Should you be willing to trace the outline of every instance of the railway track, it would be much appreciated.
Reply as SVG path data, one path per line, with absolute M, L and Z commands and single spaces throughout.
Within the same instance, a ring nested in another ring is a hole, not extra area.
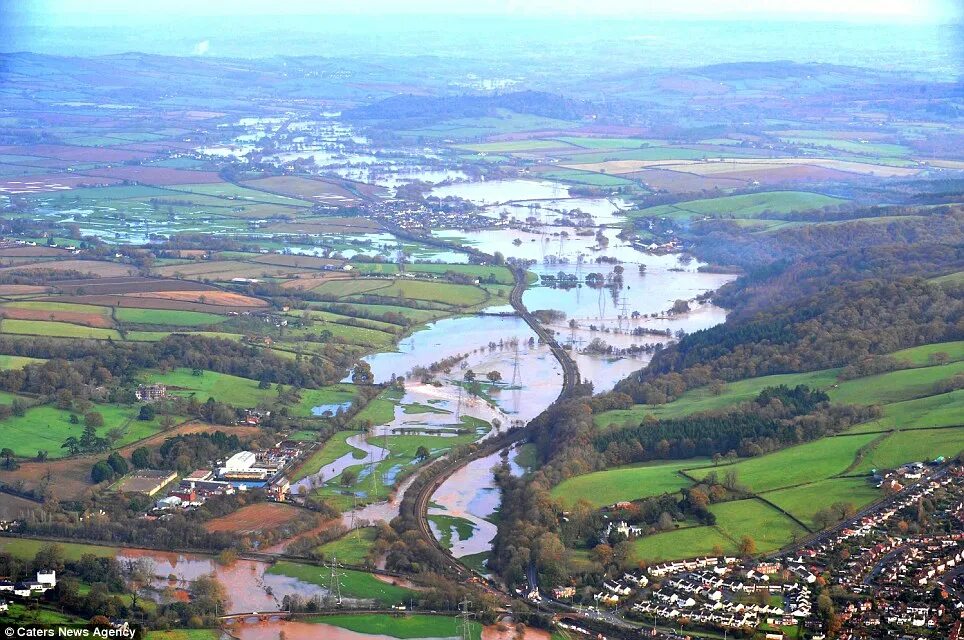
M 484 442 L 468 455 L 454 460 L 439 460 L 421 473 L 418 481 L 412 484 L 402 499 L 400 514 L 415 521 L 420 537 L 435 548 L 450 573 L 461 579 L 473 577 L 488 591 L 504 600 L 514 600 L 513 595 L 497 586 L 453 557 L 448 549 L 444 548 L 431 532 L 427 515 L 428 507 L 432 496 L 442 483 L 463 467 L 475 460 L 488 456 L 528 437 L 530 433 L 528 427 L 513 430 Z M 563 383 L 555 402 L 559 402 L 573 393 L 580 381 L 578 367 L 569 353 L 558 342 L 553 333 L 544 328 L 524 305 L 522 297 L 527 285 L 526 269 L 507 264 L 513 275 L 514 284 L 510 294 L 509 301 L 516 314 L 528 325 L 542 343 L 548 346 L 553 356 L 560 364 L 563 374 Z M 436 238 L 425 236 L 397 228 L 390 230 L 393 234 L 414 241 L 446 249 L 466 252 L 481 261 L 494 263 L 495 257 L 470 247 L 465 247 Z

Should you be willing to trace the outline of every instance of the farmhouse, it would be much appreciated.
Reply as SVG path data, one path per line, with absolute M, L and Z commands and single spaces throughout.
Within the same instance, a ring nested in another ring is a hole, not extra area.
M 146 402 L 152 402 L 163 399 L 167 397 L 167 387 L 162 384 L 150 384 L 148 385 L 139 385 L 136 391 L 136 396 L 139 401 Z

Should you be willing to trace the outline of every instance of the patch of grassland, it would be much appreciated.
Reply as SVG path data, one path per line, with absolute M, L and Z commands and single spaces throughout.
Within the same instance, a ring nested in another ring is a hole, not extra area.
M 415 597 L 415 592 L 409 589 L 386 583 L 379 580 L 369 573 L 348 569 L 342 569 L 341 590 L 343 596 L 351 598 L 374 600 L 381 605 L 389 605 L 407 602 L 410 597 Z M 298 579 L 304 582 L 326 587 L 330 576 L 323 567 L 285 561 L 278 561 L 267 572 L 276 575 L 283 575 Z
M 853 473 L 868 473 L 873 469 L 890 469 L 911 462 L 932 460 L 940 456 L 948 458 L 956 456 L 964 449 L 964 428 L 949 428 L 943 429 L 912 430 L 894 433 L 882 441 L 870 452 L 864 458 Z
M 190 327 L 211 325 L 226 321 L 227 317 L 215 314 L 191 311 L 125 308 L 116 308 L 114 313 L 117 320 L 121 322 L 136 324 L 163 325 L 178 327 Z
M 691 460 L 682 461 L 649 463 L 609 469 L 570 478 L 555 486 L 552 490 L 553 497 L 570 507 L 580 500 L 586 500 L 598 508 L 621 501 L 628 501 L 675 492 L 684 487 L 691 485 L 692 481 L 677 472 L 682 469 L 699 466 L 699 460 Z
M 802 486 L 769 492 L 761 495 L 766 499 L 805 523 L 812 528 L 816 528 L 812 518 L 818 511 L 835 503 L 850 503 L 859 508 L 880 498 L 882 494 L 864 478 L 843 477 L 825 480 Z
M 465 540 L 471 537 L 475 529 L 475 525 L 470 521 L 464 518 L 447 515 L 437 514 L 439 515 L 429 515 L 428 520 L 435 525 L 439 536 L 439 542 L 446 548 L 452 548 L 454 541 Z
M 351 531 L 340 538 L 316 547 L 315 551 L 323 554 L 325 558 L 337 558 L 338 562 L 357 565 L 363 564 L 369 551 L 374 543 L 377 531 L 374 527 L 367 527 Z
M 690 474 L 701 479 L 715 469 L 721 478 L 726 471 L 735 470 L 740 484 L 755 492 L 761 492 L 810 483 L 842 473 L 854 462 L 858 450 L 875 439 L 876 434 L 860 434 L 862 435 L 829 437 L 780 450 L 764 456 L 744 460 L 733 464 L 695 470 Z
M 322 623 L 340 627 L 359 633 L 388 636 L 404 640 L 422 638 L 443 638 L 458 637 L 460 633 L 460 621 L 453 617 L 431 615 L 413 615 L 393 616 L 374 614 L 352 615 L 341 614 L 311 618 L 311 622 Z M 471 621 L 471 635 L 474 640 L 480 640 L 482 629 L 480 623 Z

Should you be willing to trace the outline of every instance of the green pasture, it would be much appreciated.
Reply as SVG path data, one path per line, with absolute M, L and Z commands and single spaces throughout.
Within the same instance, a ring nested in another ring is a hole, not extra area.
M 3 319 L 0 323 L 0 333 L 54 337 L 106 340 L 109 339 L 120 340 L 121 336 L 116 330 L 110 329 L 89 327 L 61 322 L 8 319 Z
M 161 325 L 177 327 L 190 327 L 211 325 L 223 322 L 228 318 L 225 316 L 202 312 L 155 309 L 141 309 L 125 307 L 117 307 L 114 312 L 116 319 L 121 322 L 134 324 Z
M 655 206 L 632 212 L 628 215 L 640 218 L 666 217 L 672 219 L 685 220 L 697 217 L 733 217 L 756 218 L 767 212 L 785 214 L 797 211 L 805 211 L 843 204 L 846 200 L 806 191 L 772 191 L 688 201 L 675 204 Z
M 373 545 L 377 535 L 377 529 L 373 527 L 365 527 L 348 532 L 340 538 L 316 547 L 314 551 L 323 555 L 327 559 L 337 559 L 338 562 L 353 565 L 360 565 L 364 563 L 369 552 Z
M 703 479 L 710 471 L 715 470 L 721 479 L 728 470 L 737 471 L 739 483 L 752 491 L 761 492 L 803 484 L 807 484 L 843 473 L 855 460 L 858 450 L 875 439 L 875 434 L 859 434 L 861 435 L 829 437 L 811 442 L 782 449 L 766 455 L 743 460 L 737 463 L 710 468 L 700 468 L 689 473 L 695 478 Z
M 763 498 L 779 507 L 814 529 L 813 516 L 819 511 L 836 503 L 851 503 L 858 509 L 882 497 L 881 492 L 868 482 L 867 477 L 844 477 L 823 480 L 806 485 L 773 491 L 762 494 Z
M 964 428 L 939 428 L 933 429 L 901 431 L 889 435 L 868 453 L 853 471 L 854 474 L 869 473 L 874 469 L 891 469 L 910 462 L 926 462 L 941 456 L 948 458 L 955 457 L 964 450 Z
M 614 468 L 573 477 L 563 481 L 552 489 L 552 496 L 570 508 L 582 499 L 597 507 L 609 505 L 622 501 L 630 501 L 642 498 L 677 492 L 682 488 L 691 485 L 692 481 L 678 472 L 682 469 L 691 468 L 699 464 L 699 460 L 692 459 L 684 461 L 657 462 Z
M 407 602 L 409 598 L 416 597 L 416 593 L 409 589 L 382 582 L 369 573 L 348 569 L 341 569 L 341 592 L 344 597 L 373 600 L 382 605 L 389 605 Z M 282 575 L 327 588 L 330 581 L 330 571 L 324 567 L 278 560 L 267 572 L 274 575 Z
M 451 638 L 460 636 L 461 621 L 454 617 L 435 615 L 410 615 L 390 616 L 382 614 L 366 614 L 358 615 L 338 614 L 340 615 L 322 616 L 308 620 L 311 622 L 327 624 L 347 629 L 362 634 L 394 637 L 403 640 L 425 638 Z M 471 638 L 477 640 L 481 638 L 482 628 L 479 622 L 469 621 Z
M 0 422 L 0 440 L 20 457 L 34 457 L 39 449 L 47 450 L 51 459 L 66 456 L 68 451 L 60 447 L 69 435 L 80 438 L 84 429 L 83 416 L 78 414 L 79 424 L 70 424 L 71 412 L 59 409 L 51 404 L 28 408 L 23 416 L 12 416 Z M 115 428 L 121 432 L 121 437 L 114 443 L 114 447 L 120 447 L 153 435 L 161 429 L 159 417 L 149 421 L 136 420 L 139 409 L 138 405 L 95 404 L 91 409 L 104 417 L 104 426 L 97 429 L 98 436 L 105 437 Z
M 882 407 L 883 414 L 881 418 L 863 423 L 852 428 L 851 433 L 862 433 L 884 431 L 899 429 L 903 430 L 924 429 L 936 427 L 957 426 L 964 425 L 964 390 L 957 390 L 948 393 L 888 404 Z

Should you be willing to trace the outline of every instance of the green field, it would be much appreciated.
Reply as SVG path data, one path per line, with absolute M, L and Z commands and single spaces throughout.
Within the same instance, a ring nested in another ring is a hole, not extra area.
M 438 532 L 438 539 L 442 546 L 450 549 L 455 541 L 466 540 L 471 537 L 476 528 L 472 522 L 464 518 L 438 514 L 440 515 L 428 515 L 428 521 L 435 525 Z
M 338 298 L 354 295 L 368 293 L 376 293 L 376 291 L 390 286 L 392 282 L 388 280 L 370 279 L 338 279 L 324 282 L 313 289 L 314 292 L 323 295 L 329 295 Z M 378 291 L 378 295 L 386 295 Z
M 895 352 L 890 355 L 899 360 L 906 360 L 917 366 L 924 366 L 933 364 L 930 359 L 933 354 L 938 353 L 946 353 L 950 362 L 954 362 L 964 360 L 964 341 L 952 341 L 954 342 L 936 343 L 928 344 Z
M 42 336 L 106 340 L 106 339 L 121 340 L 120 334 L 115 330 L 111 329 L 88 327 L 60 322 L 8 319 L 4 319 L 0 324 L 0 333 L 5 333 Z
M 716 528 L 729 538 L 738 542 L 745 536 L 753 538 L 756 543 L 758 552 L 763 553 L 775 550 L 787 545 L 796 538 L 802 537 L 808 531 L 773 507 L 758 499 L 747 499 L 711 505 L 709 510 L 717 516 Z
M 396 435 L 377 439 L 377 445 L 387 447 L 389 454 L 373 466 L 376 479 L 374 487 L 371 480 L 371 468 L 367 466 L 357 469 L 358 475 L 353 484 L 347 488 L 341 485 L 340 478 L 326 478 L 326 484 L 315 491 L 313 495 L 323 498 L 337 508 L 348 509 L 353 503 L 352 493 L 364 502 L 386 499 L 394 485 L 425 462 L 416 459 L 417 450 L 423 446 L 429 451 L 429 460 L 439 456 L 453 447 L 472 443 L 486 433 L 489 427 L 486 423 L 465 417 L 462 426 L 475 426 L 475 430 L 451 437 L 444 437 L 428 435 Z
M 739 157 L 748 155 L 737 150 L 721 151 L 669 146 L 653 146 L 627 150 L 614 149 L 610 150 L 604 150 L 594 153 L 569 154 L 561 159 L 567 164 L 576 164 L 593 163 L 620 160 L 639 160 L 643 161 L 662 160 L 700 160 L 706 158 Z
M 905 430 L 964 425 L 964 390 L 957 390 L 952 392 L 906 401 L 888 404 L 882 407 L 883 414 L 881 418 L 858 425 L 851 429 L 852 434 L 900 429 Z
M 169 393 L 181 396 L 195 395 L 199 401 L 204 402 L 210 397 L 233 406 L 241 408 L 251 408 L 261 404 L 270 405 L 277 401 L 277 392 L 274 385 L 267 389 L 258 389 L 259 382 L 245 378 L 217 372 L 205 371 L 199 376 L 194 375 L 190 368 L 178 368 L 165 373 L 150 371 L 143 376 L 146 383 L 161 383 L 167 385 Z M 312 407 L 352 401 L 356 395 L 356 390 L 351 384 L 340 384 L 318 389 L 300 389 L 300 401 L 290 409 L 293 414 L 304 417 L 311 416 Z
M 50 458 L 67 456 L 67 450 L 60 447 L 69 436 L 80 437 L 84 428 L 83 417 L 79 416 L 79 424 L 70 424 L 70 411 L 61 410 L 52 405 L 43 405 L 29 408 L 23 416 L 11 416 L 0 423 L 0 431 L 4 445 L 10 447 L 20 457 L 34 457 L 40 449 L 47 450 Z M 122 435 L 113 447 L 119 447 L 150 436 L 160 430 L 160 417 L 150 421 L 136 420 L 139 406 L 96 404 L 91 409 L 104 417 L 104 426 L 97 429 L 98 435 L 104 437 L 113 429 L 121 430 Z
M 326 559 L 335 558 L 341 563 L 353 565 L 359 565 L 364 564 L 366 557 L 374 542 L 377 534 L 377 529 L 373 527 L 356 529 L 337 539 L 319 546 L 313 550 L 318 553 L 322 553 Z
M 407 603 L 408 599 L 416 595 L 412 590 L 383 582 L 368 573 L 349 569 L 342 569 L 341 590 L 343 597 L 373 600 L 382 605 L 389 605 L 401 603 Z M 330 572 L 323 567 L 278 560 L 267 572 L 271 574 L 287 576 L 327 588 L 330 578 Z
M 568 144 L 588 149 L 608 150 L 611 149 L 635 149 L 643 147 L 656 146 L 660 146 L 666 144 L 666 140 L 650 139 L 628 138 L 601 138 L 566 136 L 561 136 L 554 139 Z
M 868 482 L 867 478 L 843 477 L 845 478 L 834 478 L 799 487 L 778 490 L 762 494 L 762 497 L 814 528 L 813 517 L 819 510 L 835 503 L 850 503 L 859 508 L 883 496 L 881 492 Z
M 714 548 L 718 546 L 727 554 L 735 554 L 737 550 L 737 543 L 726 536 L 714 527 L 691 527 L 638 538 L 632 541 L 632 554 L 634 559 L 653 562 L 702 556 L 709 556 L 715 553 Z
M 948 458 L 955 457 L 964 450 L 964 428 L 915 430 L 892 433 L 866 455 L 859 465 L 854 469 L 854 473 L 868 473 L 873 469 L 891 469 L 910 462 L 922 462 L 932 460 L 940 456 Z
M 44 362 L 46 360 L 22 356 L 0 355 L 0 369 L 19 369 L 29 364 L 35 364 Z
M 146 631 L 144 638 L 147 640 L 220 640 L 222 633 L 220 629 L 177 629 L 168 631 L 158 630 Z
M 393 616 L 374 614 L 351 615 L 342 614 L 309 618 L 309 622 L 322 623 L 348 629 L 357 633 L 388 636 L 404 640 L 422 638 L 447 638 L 458 637 L 460 633 L 460 621 L 453 617 L 433 615 L 407 615 Z M 482 626 L 477 622 L 470 621 L 472 639 L 478 640 L 481 636 Z
M 770 454 L 745 460 L 729 465 L 721 465 L 712 469 L 704 468 L 692 472 L 693 477 L 702 478 L 711 470 L 716 470 L 720 478 L 727 470 L 735 470 L 738 474 L 739 483 L 752 491 L 761 492 L 815 482 L 843 473 L 854 461 L 858 450 L 875 439 L 875 434 L 860 434 L 862 435 L 830 437 L 776 451 Z
M 136 324 L 163 325 L 177 327 L 187 327 L 204 326 L 224 322 L 228 317 L 215 314 L 189 311 L 125 308 L 114 309 L 115 318 L 120 322 Z
M 8 538 L 0 537 L 0 550 L 21 559 L 32 560 L 41 548 L 50 544 L 48 541 L 22 538 Z M 92 554 L 99 557 L 114 557 L 117 552 L 116 548 L 104 546 L 76 543 L 56 543 L 62 550 L 65 560 L 76 561 L 86 554 Z
M 455 307 L 465 307 L 474 306 L 485 302 L 488 298 L 488 293 L 476 286 L 431 281 L 411 280 L 397 280 L 395 283 L 384 289 L 377 291 L 378 295 L 429 301 L 444 304 Z
M 372 400 L 360 411 L 355 416 L 352 420 L 352 425 L 359 427 L 369 423 L 375 426 L 386 424 L 390 422 L 394 419 L 396 407 L 402 398 L 402 394 L 396 389 L 387 389 L 380 393 L 377 397 Z
M 699 465 L 699 461 L 693 459 L 680 462 L 659 462 L 615 468 L 569 478 L 553 488 L 552 495 L 565 505 L 570 507 L 580 500 L 585 500 L 597 507 L 607 506 L 620 501 L 627 501 L 674 492 L 692 484 L 691 480 L 677 473 L 680 469 L 689 468 Z
M 769 211 L 783 214 L 798 211 L 803 211 L 841 204 L 847 200 L 804 191 L 775 191 L 743 195 L 739 195 L 689 201 L 670 205 L 662 205 L 631 212 L 631 217 L 663 217 L 682 220 L 707 216 L 716 217 L 756 218 Z
M 831 400 L 836 403 L 847 404 L 883 404 L 902 401 L 929 395 L 933 392 L 934 385 L 964 371 L 964 360 L 944 365 L 906 369 L 842 382 L 835 388 L 828 390 Z
M 439 275 L 449 272 L 486 281 L 493 277 L 496 284 L 514 285 L 514 279 L 510 270 L 506 267 L 493 265 L 455 264 L 440 264 L 416 263 L 405 265 L 405 271 L 412 273 L 423 273 Z

